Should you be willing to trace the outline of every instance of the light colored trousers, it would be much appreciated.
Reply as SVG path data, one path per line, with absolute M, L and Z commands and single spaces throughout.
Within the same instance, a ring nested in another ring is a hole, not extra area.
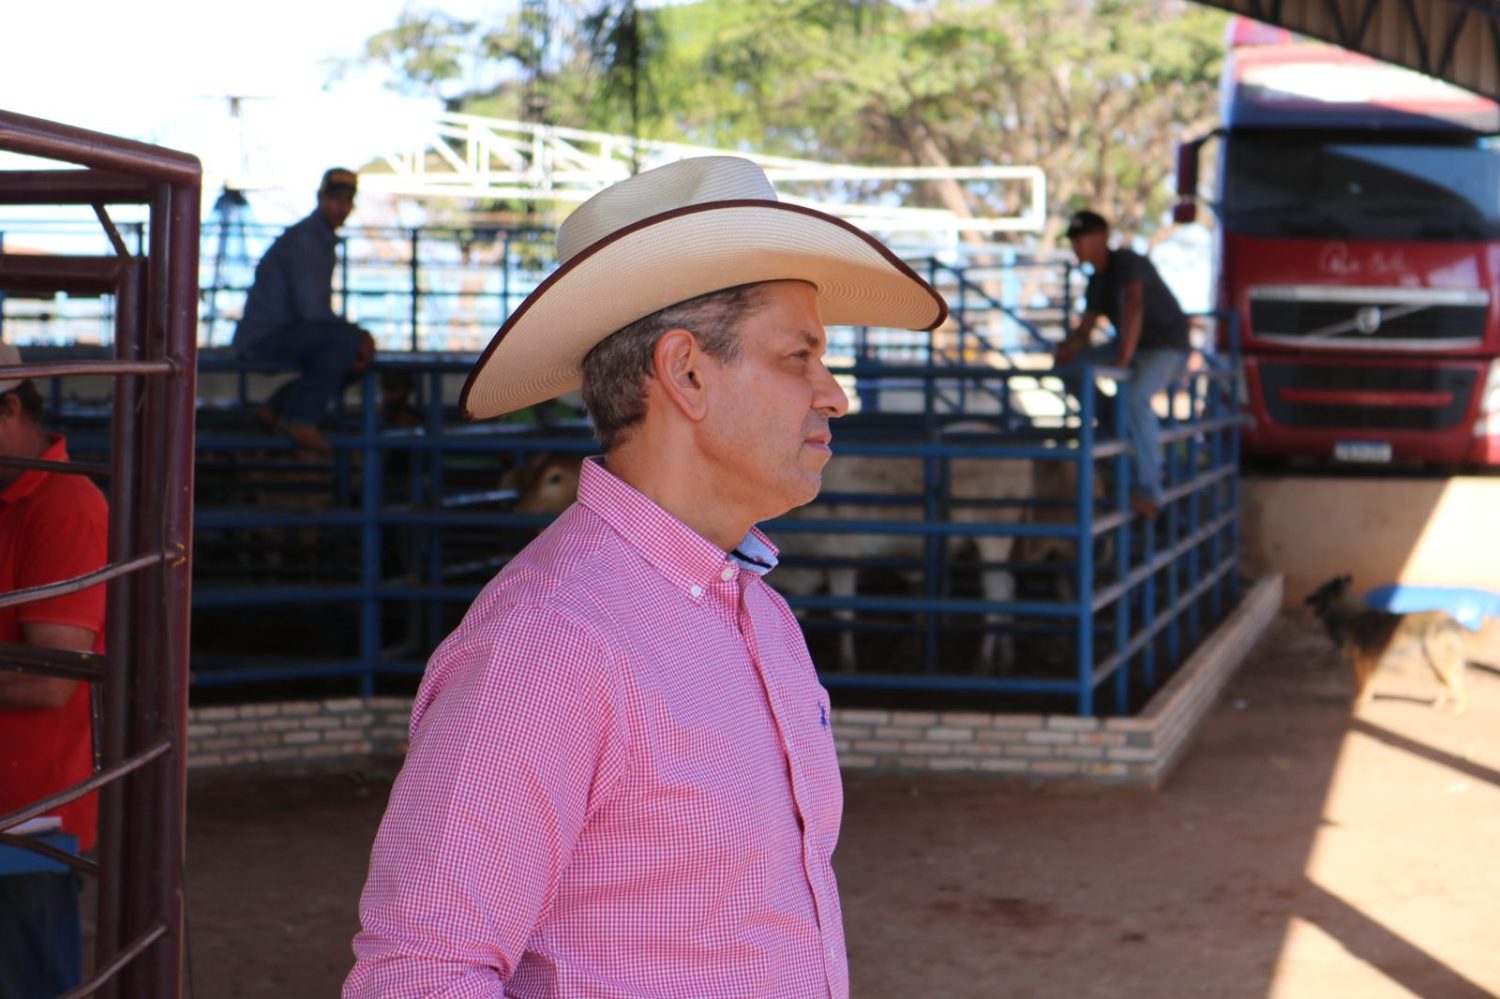
M 1130 366 L 1132 378 L 1122 386 L 1126 394 L 1127 431 L 1133 450 L 1134 491 L 1154 503 L 1161 504 L 1163 497 L 1159 419 L 1151 407 L 1152 398 L 1181 376 L 1186 369 L 1189 352 L 1169 349 L 1138 349 Z M 1079 356 L 1079 360 L 1102 366 L 1113 366 L 1118 356 L 1118 347 L 1112 342 L 1090 348 Z M 1111 405 L 1111 400 L 1100 400 L 1101 405 Z

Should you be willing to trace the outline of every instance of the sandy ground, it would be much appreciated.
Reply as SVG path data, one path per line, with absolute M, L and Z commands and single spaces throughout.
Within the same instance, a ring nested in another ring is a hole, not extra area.
M 855 996 L 1018 997 L 1478 997 L 1500 993 L 1500 671 L 1470 669 L 1471 709 L 1463 718 L 1431 710 L 1434 682 L 1417 674 L 1381 678 L 1375 703 L 1351 716 L 1352 681 L 1322 636 L 1300 620 L 1279 619 L 1211 716 L 1176 776 L 1159 793 L 1021 785 L 955 777 L 848 776 L 844 835 L 837 855 Z M 193 997 L 334 996 L 346 969 L 367 852 L 388 790 L 388 775 L 197 780 L 190 803 L 188 880 Z

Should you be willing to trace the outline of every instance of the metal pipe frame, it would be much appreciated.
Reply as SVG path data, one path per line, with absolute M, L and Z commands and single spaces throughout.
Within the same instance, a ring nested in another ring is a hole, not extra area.
M 551 268 L 551 233 L 527 229 L 434 228 L 356 227 L 342 231 L 336 291 L 341 315 L 371 329 L 386 348 L 417 350 L 424 346 L 427 331 L 449 327 L 453 303 L 468 308 L 467 319 L 479 328 L 474 337 L 482 342 Z M 1019 333 L 1019 345 L 1051 349 L 1041 327 L 1065 321 L 1067 308 L 1054 289 L 1061 287 L 1065 298 L 1072 268 L 1061 259 L 1009 259 L 997 266 L 969 267 L 959 263 L 919 255 L 908 262 L 939 287 L 953 308 L 953 322 L 943 332 L 956 340 L 959 358 L 982 351 L 1003 366 L 1004 350 L 1015 346 L 1009 337 L 997 344 L 987 328 L 991 319 L 1002 320 L 1006 333 Z M 209 346 L 222 343 L 222 325 L 233 321 L 235 302 L 248 291 L 254 260 L 249 259 L 249 239 L 268 243 L 282 228 L 229 219 L 211 220 L 203 227 L 203 243 L 214 262 L 204 287 L 205 307 L 201 342 Z M 55 189 L 61 201 L 92 205 L 97 211 L 142 189 L 123 184 L 113 199 L 88 197 L 88 188 L 65 176 L 79 171 L 17 171 L 7 175 L 25 185 L 14 201 L 38 201 Z M 499 280 L 477 289 L 445 277 L 473 271 L 472 266 L 428 251 L 427 247 L 448 247 L 493 246 L 498 249 Z M 996 289 L 1040 284 L 1055 304 L 1027 308 Z M 23 224 L 23 232 L 58 236 L 86 231 L 78 222 L 42 222 Z M 541 246 L 544 265 L 514 257 L 509 248 L 522 240 Z M 124 237 L 111 233 L 105 218 L 105 232 L 117 254 Z M 404 247 L 404 255 L 388 261 L 377 254 Z
M 1171 395 L 1194 415 L 1180 422 L 1168 419 L 1162 433 L 1167 481 L 1163 538 L 1155 526 L 1136 523 L 1127 508 L 1128 446 L 1123 440 L 1095 436 L 1091 394 L 1086 392 L 1071 446 L 1045 446 L 1012 436 L 935 438 L 923 433 L 903 442 L 843 434 L 839 453 L 919 458 L 926 469 L 926 489 L 909 497 L 823 497 L 870 505 L 872 516 L 834 521 L 785 518 L 766 525 L 772 533 L 902 534 L 927 539 L 914 568 L 925 570 L 925 589 L 916 596 L 797 597 L 791 603 L 809 611 L 882 611 L 912 615 L 933 664 L 933 634 L 941 615 L 1005 614 L 1064 627 L 1078 638 L 1076 673 L 1067 681 L 1038 677 L 962 678 L 926 673 L 909 681 L 914 688 L 1070 694 L 1079 713 L 1098 712 L 1097 688 L 1112 679 L 1113 711 L 1128 711 L 1135 697 L 1156 688 L 1166 667 L 1176 666 L 1206 617 L 1219 617 L 1237 584 L 1232 536 L 1237 523 L 1237 435 L 1242 422 L 1230 399 L 1235 367 L 1229 359 L 1216 358 L 1174 388 Z M 450 428 L 433 409 L 424 434 L 378 431 L 373 379 L 365 379 L 360 432 L 333 436 L 341 449 L 362 452 L 365 482 L 378 482 L 386 454 L 405 451 L 414 460 L 412 501 L 405 506 L 362 487 L 358 508 L 319 512 L 204 510 L 198 523 L 206 530 L 244 526 L 336 526 L 360 533 L 359 582 L 330 585 L 204 587 L 194 601 L 198 607 L 267 607 L 292 604 L 356 604 L 360 609 L 360 648 L 355 660 L 201 669 L 198 683 L 245 683 L 313 676 L 356 677 L 367 694 L 380 674 L 407 675 L 421 670 L 419 660 L 382 655 L 379 630 L 383 609 L 403 602 L 433 608 L 472 600 L 474 588 L 444 582 L 439 539 L 426 544 L 426 577 L 398 583 L 381 579 L 385 527 L 402 527 L 441 539 L 445 528 L 541 527 L 548 519 L 444 502 L 439 477 L 445 455 L 510 453 L 590 452 L 594 445 L 582 437 L 491 428 Z M 1069 538 L 1078 548 L 1073 601 L 956 599 L 946 591 L 944 540 L 955 535 Z M 948 461 L 960 458 L 1071 460 L 1077 462 L 1079 491 L 1072 501 L 1079 514 L 1073 523 L 956 522 L 948 518 L 960 503 L 945 498 Z M 1035 375 L 974 366 L 855 365 L 867 376 L 924 374 L 927 381 L 998 380 Z M 1112 581 L 1096 582 L 1093 540 L 1113 543 Z M 1100 463 L 1112 470 L 1116 493 L 1098 509 L 1092 480 Z M 825 678 L 840 686 L 901 686 L 908 679 L 858 675 Z M 922 520 L 883 519 L 875 510 L 904 502 L 923 509 Z M 1113 369 L 1081 369 L 1083 378 L 1125 381 L 1129 373 Z M 229 435 L 203 439 L 205 444 L 230 450 L 245 439 Z M 440 379 L 444 363 L 422 358 L 410 364 Z M 1124 394 L 1115 393 L 1116 426 L 1124 426 Z M 943 421 L 918 417 L 912 426 L 936 427 Z M 432 639 L 431 619 L 422 633 Z
M 110 433 L 108 566 L 83 577 L 0 597 L 3 606 L 101 584 L 107 593 L 106 653 L 79 664 L 74 674 L 93 682 L 98 722 L 95 775 L 76 786 L 0 819 L 0 831 L 93 791 L 100 793 L 96 975 L 66 996 L 101 995 L 177 999 L 182 993 L 186 705 L 197 308 L 200 165 L 191 155 L 16 114 L 0 111 L 0 149 L 75 165 L 84 170 L 0 171 L 0 204 L 92 204 L 116 256 L 101 258 L 0 257 L 0 288 L 115 296 L 116 306 L 113 360 L 5 366 L 0 377 L 116 376 Z M 146 253 L 133 257 L 103 206 L 121 203 L 147 206 Z M 15 655 L 7 659 L 21 668 L 56 674 L 68 664 Z M 82 465 L 67 471 L 97 475 L 102 470 Z
M 1128 442 L 1095 434 L 1092 398 L 1068 409 L 1067 426 L 1036 431 L 1070 440 L 1068 447 L 1049 447 L 1015 434 L 995 439 L 933 439 L 935 429 L 954 419 L 977 393 L 1000 402 L 999 422 L 1015 424 L 1010 380 L 1053 376 L 1053 372 L 1022 371 L 967 363 L 964 344 L 981 344 L 974 330 L 958 330 L 959 358 L 945 362 L 930 348 L 914 352 L 919 364 L 879 359 L 862 331 L 854 331 L 854 362 L 839 371 L 862 382 L 903 378 L 920 385 L 927 408 L 908 424 L 924 432 L 905 442 L 840 435 L 839 453 L 919 458 L 927 469 L 928 487 L 921 498 L 925 520 L 776 521 L 773 532 L 895 533 L 923 537 L 924 593 L 915 597 L 800 598 L 792 603 L 807 610 L 886 610 L 916 615 L 931 663 L 937 615 L 1003 613 L 1068 624 L 1078 637 L 1078 661 L 1069 688 L 1081 713 L 1097 712 L 1095 687 L 1112 677 L 1114 712 L 1128 711 L 1133 698 L 1159 685 L 1159 663 L 1175 666 L 1208 619 L 1217 619 L 1238 594 L 1239 579 L 1230 567 L 1237 546 L 1238 432 L 1242 419 L 1231 399 L 1238 348 L 1215 358 L 1171 391 L 1195 414 L 1180 423 L 1168 419 L 1161 434 L 1167 478 L 1165 513 L 1160 526 L 1135 523 L 1127 507 Z M 442 375 L 466 370 L 470 357 L 428 355 L 394 365 L 426 374 L 432 383 L 425 433 L 378 432 L 373 381 L 365 379 L 360 431 L 330 435 L 340 454 L 361 453 L 364 482 L 379 482 L 385 456 L 403 451 L 410 463 L 410 503 L 402 505 L 361 487 L 358 507 L 312 512 L 218 509 L 201 512 L 202 528 L 318 526 L 349 529 L 360 539 L 358 584 L 203 588 L 195 602 L 199 607 L 265 607 L 290 603 L 356 603 L 360 613 L 359 660 L 369 664 L 363 675 L 346 660 L 331 661 L 327 672 L 270 667 L 275 676 L 359 675 L 361 690 L 371 692 L 380 673 L 410 673 L 410 662 L 381 652 L 381 609 L 400 600 L 425 605 L 427 645 L 435 640 L 442 606 L 471 599 L 473 590 L 443 580 L 445 529 L 537 526 L 547 519 L 447 503 L 441 486 L 445 457 L 497 453 L 590 452 L 592 441 L 546 432 L 444 427 L 441 406 Z M 1074 602 L 953 600 L 942 577 L 944 537 L 1059 536 L 1077 544 Z M 1076 460 L 1079 468 L 1078 522 L 990 524 L 946 520 L 958 503 L 944 499 L 948 460 L 956 458 Z M 393 585 L 379 578 L 389 527 L 424 533 L 424 581 Z M 204 450 L 292 449 L 291 443 L 216 434 L 199 441 Z M 199 671 L 199 683 L 232 682 L 269 673 L 255 668 Z M 1095 509 L 1092 479 L 1103 470 L 1111 471 L 1116 495 Z M 984 690 L 1054 691 L 1027 678 L 999 678 Z M 1103 378 L 1122 384 L 1129 373 L 1102 367 L 1074 370 L 1089 382 Z M 1092 539 L 1110 541 L 1114 557 L 1096 568 Z M 244 372 L 246 365 L 206 359 L 203 368 Z M 1123 425 L 1123 393 L 1113 398 L 1117 426 Z M 879 678 L 854 676 L 837 682 L 884 684 Z M 1236 316 L 1228 315 L 1232 343 L 1237 344 Z M 868 503 L 872 508 L 899 502 L 888 498 Z M 348 480 L 347 467 L 336 465 L 336 475 Z M 437 294 L 414 281 L 419 295 Z M 417 276 L 415 253 L 407 264 Z

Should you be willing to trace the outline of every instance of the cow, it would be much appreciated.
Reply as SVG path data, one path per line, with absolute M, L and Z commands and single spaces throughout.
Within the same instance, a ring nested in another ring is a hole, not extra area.
M 926 490 L 923 458 L 835 454 L 823 471 L 822 493 L 845 498 L 843 502 L 813 502 L 790 513 L 787 517 L 814 520 L 876 519 L 919 522 L 923 517 L 922 496 Z M 811 530 L 775 532 L 782 558 L 789 560 L 767 578 L 781 592 L 794 596 L 808 595 L 826 587 L 832 597 L 856 597 L 860 558 L 882 558 L 920 561 L 925 549 L 922 534 L 853 534 Z M 1023 459 L 953 458 L 949 465 L 949 499 L 954 502 L 985 501 L 985 505 L 957 505 L 951 511 L 952 522 L 1018 523 L 1028 515 L 1025 503 L 1035 492 L 1033 463 Z M 511 475 L 518 493 L 516 513 L 560 514 L 576 497 L 581 457 L 554 453 L 533 458 Z M 980 571 L 985 600 L 1001 603 L 1014 598 L 1014 579 L 1006 567 L 1016 540 L 1015 536 L 951 536 L 944 543 L 948 553 L 973 550 L 985 567 Z M 996 626 L 1007 620 L 1003 614 L 989 614 L 975 660 L 980 672 L 1006 671 L 1014 660 L 1014 641 L 1009 634 L 996 634 Z M 857 665 L 853 632 L 847 627 L 840 633 L 837 656 L 840 670 L 852 673 Z M 910 503 L 859 503 L 850 498 L 910 497 Z M 845 560 L 830 567 L 796 565 L 799 560 Z M 843 608 L 834 612 L 836 619 L 852 624 L 854 611 Z M 950 432 L 975 432 L 972 424 L 950 427 Z

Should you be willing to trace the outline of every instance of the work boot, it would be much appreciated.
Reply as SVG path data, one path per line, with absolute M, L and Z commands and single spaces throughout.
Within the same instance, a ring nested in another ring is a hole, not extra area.
M 293 424 L 281 423 L 279 430 L 303 449 L 322 455 L 332 455 L 333 446 L 314 424 Z

